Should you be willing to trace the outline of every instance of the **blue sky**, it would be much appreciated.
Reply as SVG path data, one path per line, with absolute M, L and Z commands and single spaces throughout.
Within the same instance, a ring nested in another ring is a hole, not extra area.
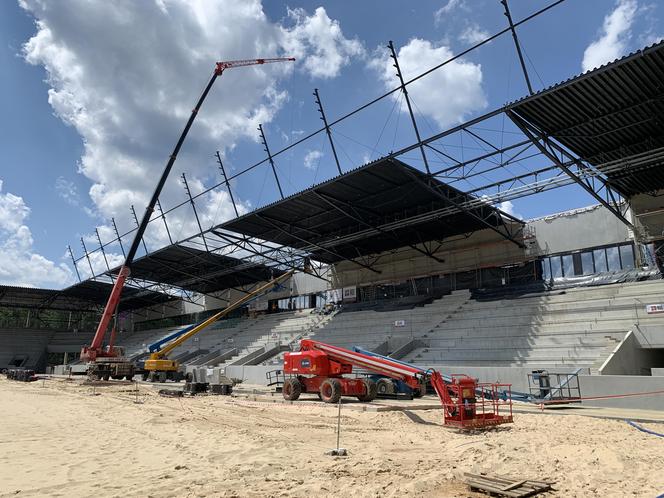
M 184 170 L 195 193 L 220 181 L 213 153 L 220 149 L 231 175 L 264 157 L 255 127 L 263 122 L 270 148 L 275 151 L 321 126 L 311 92 L 318 87 L 330 121 L 398 85 L 386 58 L 386 42 L 394 40 L 405 74 L 412 76 L 507 25 L 499 0 L 317 2 L 251 2 L 166 0 L 151 2 L 86 2 L 70 0 L 59 3 L 25 0 L 0 2 L 0 100 L 3 151 L 0 166 L 0 284 L 63 287 L 76 279 L 65 252 L 68 243 L 80 257 L 82 236 L 90 249 L 96 245 L 95 226 L 105 242 L 112 237 L 110 218 L 115 217 L 121 233 L 133 227 L 128 205 L 134 203 L 140 216 L 158 175 L 216 59 L 297 55 L 295 65 L 230 70 L 218 81 L 194 128 L 161 199 L 166 209 L 186 200 L 179 176 Z M 640 0 L 568 0 L 518 29 L 536 91 L 651 43 L 661 37 L 662 4 Z M 506 35 L 429 77 L 411 92 L 422 134 L 427 136 L 527 94 L 510 35 Z M 402 99 L 386 99 L 334 130 L 344 171 L 415 140 Z M 336 170 L 324 134 L 275 159 L 286 196 L 335 175 Z M 570 186 L 547 194 L 515 200 L 509 209 L 527 218 L 594 203 L 588 195 Z M 244 212 L 279 198 L 270 170 L 264 165 L 233 181 L 234 192 Z M 233 215 L 226 193 L 219 189 L 199 200 L 204 226 L 208 227 Z M 191 233 L 192 212 L 183 207 L 170 215 L 171 228 L 178 239 Z M 510 9 L 517 21 L 550 2 L 512 0 Z M 165 232 L 154 222 L 145 239 L 152 250 L 165 243 Z M 119 247 L 109 247 L 111 263 L 121 261 Z M 413 154 L 404 159 L 421 168 Z M 91 263 L 99 270 L 103 262 L 98 258 Z

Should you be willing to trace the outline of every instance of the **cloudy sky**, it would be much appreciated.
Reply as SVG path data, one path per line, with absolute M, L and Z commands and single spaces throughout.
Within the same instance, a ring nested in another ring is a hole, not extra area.
M 97 245 L 95 228 L 105 243 L 113 237 L 111 217 L 123 234 L 134 226 L 130 205 L 141 215 L 165 162 L 216 61 L 289 55 L 298 62 L 230 70 L 218 81 L 191 132 L 162 195 L 161 202 L 166 210 L 187 199 L 180 175 L 185 172 L 194 195 L 221 181 L 214 153 L 219 150 L 231 175 L 265 157 L 256 127 L 262 123 L 271 150 L 278 150 L 321 126 L 312 93 L 318 87 L 330 121 L 396 86 L 397 82 L 385 45 L 394 39 L 405 77 L 415 76 L 506 26 L 499 0 L 423 0 L 412 3 L 381 0 L 343 2 L 194 0 L 95 1 L 85 0 L 10 0 L 0 2 L 0 103 L 3 152 L 0 158 L 0 284 L 63 287 L 77 280 L 65 249 L 70 243 L 77 257 L 82 256 L 81 237 L 90 249 Z M 654 42 L 663 35 L 664 5 L 643 0 L 568 0 L 519 30 L 535 88 L 541 89 Z M 511 39 L 507 35 L 415 83 L 410 91 L 425 137 L 527 94 L 518 66 Z M 345 123 L 334 132 L 343 169 L 349 170 L 413 140 L 402 99 L 397 94 Z M 324 134 L 278 157 L 275 164 L 286 196 L 332 176 L 337 172 Z M 242 213 L 277 199 L 279 195 L 269 168 L 265 164 L 233 180 L 233 188 Z M 570 186 L 551 195 L 518 200 L 502 207 L 526 218 L 593 203 L 587 195 Z M 235 216 L 226 191 L 217 189 L 196 200 L 204 228 Z M 192 233 L 192 211 L 186 206 L 168 214 L 173 237 L 180 239 Z M 162 223 L 152 223 L 145 238 L 151 251 L 167 242 Z M 512 1 L 512 16 L 517 21 L 549 3 Z M 108 256 L 111 265 L 121 262 L 119 247 L 111 247 Z M 97 270 L 105 264 L 99 253 L 90 262 Z M 86 265 L 78 266 L 83 278 L 90 271 Z

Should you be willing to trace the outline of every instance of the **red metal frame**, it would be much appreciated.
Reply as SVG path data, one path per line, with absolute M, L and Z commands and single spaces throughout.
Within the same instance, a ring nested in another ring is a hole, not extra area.
M 452 383 L 446 383 L 438 371 L 432 371 L 430 376 L 431 382 L 441 401 L 444 415 L 444 425 L 465 430 L 479 428 L 484 428 L 513 422 L 513 416 L 510 384 L 489 383 L 477 383 L 475 379 L 463 374 L 452 374 Z

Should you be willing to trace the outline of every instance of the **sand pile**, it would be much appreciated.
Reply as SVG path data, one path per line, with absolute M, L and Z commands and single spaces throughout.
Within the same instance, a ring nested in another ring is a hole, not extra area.
M 556 492 L 547 496 L 645 496 L 652 497 L 664 492 L 664 440 L 631 429 L 626 423 L 575 416 L 516 415 L 516 423 L 506 428 L 468 435 L 441 428 L 441 413 L 434 410 L 417 412 L 424 423 L 416 423 L 400 412 L 370 413 L 342 409 L 341 445 L 349 450 L 348 458 L 325 457 L 324 452 L 335 446 L 336 408 L 319 404 L 274 405 L 228 397 L 162 398 L 151 387 L 141 386 L 141 404 L 135 404 L 132 386 L 97 387 L 98 396 L 91 396 L 92 387 L 60 380 L 23 384 L 0 380 L 3 417 L 0 427 L 0 496 L 152 496 L 156 497 L 259 496 L 377 496 L 474 496 L 459 479 L 463 472 L 503 474 L 516 477 L 556 481 Z M 644 424 L 662 433 L 662 424 Z

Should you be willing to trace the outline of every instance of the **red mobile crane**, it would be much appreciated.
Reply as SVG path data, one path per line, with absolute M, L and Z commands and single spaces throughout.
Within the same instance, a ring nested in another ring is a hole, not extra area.
M 125 281 L 129 277 L 131 266 L 160 194 L 187 135 L 203 103 L 217 78 L 222 75 L 226 69 L 277 62 L 294 61 L 294 58 L 265 58 L 217 62 L 211 78 L 199 98 L 169 158 L 145 211 L 126 256 L 125 261 L 118 274 L 91 344 L 81 347 L 80 359 L 88 363 L 88 375 L 98 378 L 119 377 L 126 376 L 129 380 L 133 375 L 133 367 L 124 357 L 124 352 L 121 348 L 114 346 L 115 334 L 115 327 L 113 327 L 108 345 L 104 347 L 103 342 L 112 319 L 117 311 Z
M 297 400 L 301 393 L 317 393 L 324 402 L 335 403 L 343 396 L 355 396 L 361 401 L 372 401 L 376 396 L 376 383 L 367 378 L 347 378 L 342 375 L 352 373 L 354 366 L 403 381 L 415 390 L 421 390 L 428 379 L 443 405 L 444 425 L 464 429 L 480 428 L 512 422 L 511 386 L 506 384 L 478 384 L 476 380 L 466 375 L 453 375 L 451 383 L 446 383 L 438 371 L 429 369 L 424 375 L 421 369 L 396 361 L 372 356 L 316 341 L 305 339 L 300 342 L 300 352 L 285 353 L 283 373 L 294 375 L 284 382 L 282 392 L 286 400 Z

